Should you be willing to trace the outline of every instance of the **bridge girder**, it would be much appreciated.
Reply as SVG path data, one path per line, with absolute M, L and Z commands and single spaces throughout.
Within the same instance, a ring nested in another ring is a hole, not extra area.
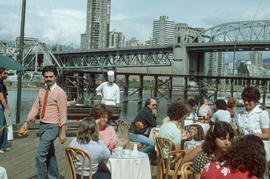
M 270 40 L 270 20 L 259 20 L 255 21 L 243 21 L 231 22 L 218 25 L 205 30 L 199 34 L 198 35 L 197 37 L 204 37 L 205 42 L 222 42 L 247 41 Z
M 63 68 L 97 68 L 108 67 L 106 68 L 115 67 L 119 68 L 124 67 L 135 67 L 158 66 L 171 66 L 173 49 L 172 47 L 169 49 L 159 49 L 161 48 L 155 50 L 151 49 L 144 49 L 133 51 L 132 50 L 126 51 L 103 51 L 99 53 L 97 52 L 65 54 L 64 53 L 60 54 L 54 54 L 58 60 L 63 66 Z

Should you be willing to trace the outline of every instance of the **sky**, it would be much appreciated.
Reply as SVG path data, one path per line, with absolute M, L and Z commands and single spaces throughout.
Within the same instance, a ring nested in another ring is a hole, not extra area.
M 206 29 L 221 24 L 235 21 L 252 20 L 269 20 L 270 16 L 270 0 L 165 0 L 111 0 L 111 17 L 110 30 L 115 29 L 124 33 L 127 41 L 133 37 L 141 41 L 149 40 L 152 35 L 153 20 L 158 20 L 160 16 L 168 16 L 169 20 L 173 20 L 177 23 L 186 23 L 192 27 L 201 27 Z M 80 41 L 80 34 L 85 33 L 86 27 L 86 12 L 87 0 L 26 0 L 25 36 L 32 37 L 37 37 L 42 42 L 53 44 L 57 44 L 70 45 L 74 47 L 79 47 Z M 13 40 L 20 35 L 21 0 L 0 0 L 0 40 Z

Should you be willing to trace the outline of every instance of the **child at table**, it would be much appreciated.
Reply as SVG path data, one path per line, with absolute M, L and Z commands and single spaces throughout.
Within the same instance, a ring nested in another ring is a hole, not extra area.
M 98 166 L 101 160 L 106 159 L 108 159 L 110 155 L 110 151 L 109 150 L 105 145 L 103 141 L 99 138 L 99 134 L 97 126 L 95 120 L 92 118 L 87 117 L 80 121 L 79 128 L 78 127 L 77 137 L 73 139 L 70 145 L 72 147 L 76 147 L 81 148 L 85 150 L 91 155 L 92 159 L 92 173 L 89 173 L 89 167 L 88 169 L 89 163 L 88 158 L 86 159 L 85 164 L 86 168 L 84 168 L 84 178 L 89 178 L 89 175 L 92 175 L 93 179 L 110 179 L 111 177 L 109 173 L 101 172 L 98 171 Z M 81 171 L 82 161 L 76 161 L 75 165 L 76 167 L 77 178 L 81 178 L 80 173 L 81 175 Z
M 202 145 L 202 150 L 195 158 L 193 162 L 192 166 L 194 177 L 196 179 L 200 179 L 202 171 L 206 164 L 213 160 L 219 159 L 220 155 L 221 156 L 222 152 L 226 151 L 230 145 L 232 140 L 234 136 L 234 132 L 230 124 L 226 122 L 221 121 L 217 121 L 208 131 L 205 140 Z

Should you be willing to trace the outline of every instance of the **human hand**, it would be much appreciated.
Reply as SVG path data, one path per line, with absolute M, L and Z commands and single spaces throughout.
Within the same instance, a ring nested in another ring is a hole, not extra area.
M 63 134 L 59 136 L 60 143 L 63 144 L 64 144 L 67 139 L 65 134 Z
M 152 112 L 155 117 L 157 116 L 157 110 L 155 109 L 153 109 Z
M 11 115 L 11 111 L 8 109 L 7 108 L 8 117 L 12 116 Z

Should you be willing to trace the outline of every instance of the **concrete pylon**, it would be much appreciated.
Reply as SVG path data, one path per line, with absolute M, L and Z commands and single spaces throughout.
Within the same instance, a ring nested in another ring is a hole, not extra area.
M 183 75 L 188 75 L 189 73 L 189 57 L 186 49 L 185 40 L 185 35 L 187 30 L 186 28 L 188 27 L 187 24 L 180 23 L 175 25 L 174 36 L 174 44 L 173 55 L 172 70 L 172 74 Z M 184 87 L 184 78 L 173 78 L 172 84 L 173 82 L 173 87 Z

